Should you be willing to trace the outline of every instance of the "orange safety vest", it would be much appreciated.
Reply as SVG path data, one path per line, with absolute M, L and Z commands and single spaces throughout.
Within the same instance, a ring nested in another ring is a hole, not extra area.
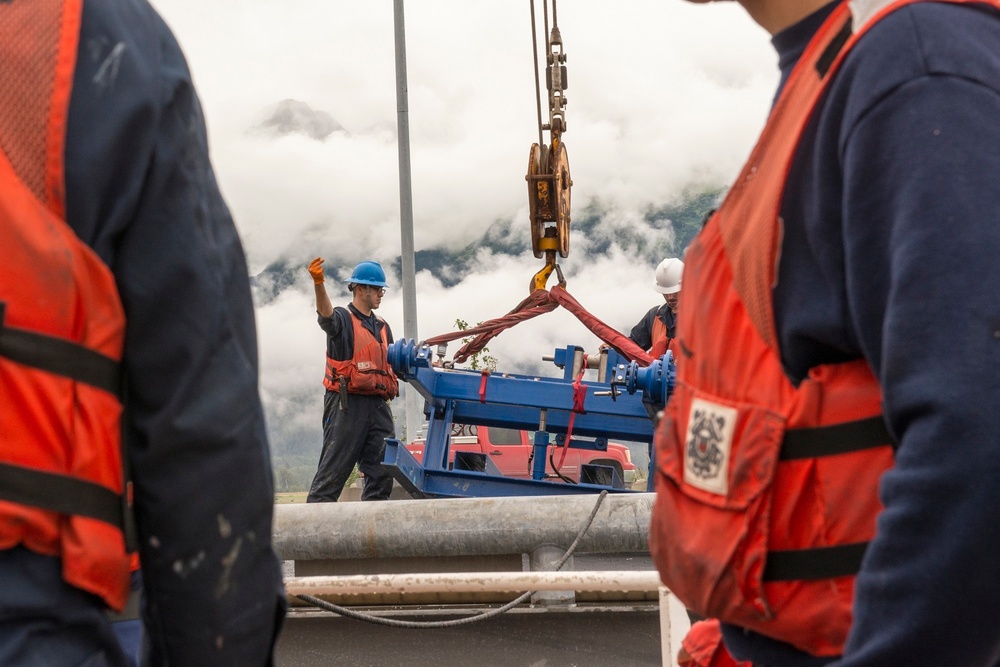
M 772 295 L 781 237 L 780 208 L 788 170 L 805 127 L 834 72 L 861 35 L 888 13 L 915 0 L 898 0 L 882 8 L 853 34 L 847 2 L 838 6 L 815 35 L 788 80 L 746 165 L 721 206 L 688 250 L 685 260 L 685 292 L 678 332 L 685 354 L 679 359 L 676 388 L 657 432 L 657 493 L 650 536 L 651 548 L 664 582 L 692 610 L 788 643 L 813 655 L 840 655 L 851 624 L 854 583 L 867 543 L 874 537 L 880 505 L 877 494 L 878 480 L 893 463 L 891 440 L 881 414 L 881 388 L 865 360 L 819 366 L 797 387 L 783 373 L 774 321 Z
M 718 619 L 708 619 L 695 622 L 682 641 L 682 646 L 687 655 L 686 659 L 678 661 L 680 667 L 753 667 L 752 663 L 744 661 L 738 661 L 731 656 L 723 642 L 720 625 Z
M 61 559 L 63 578 L 69 584 L 96 595 L 118 610 L 125 606 L 129 585 L 129 564 L 123 532 L 124 509 L 121 440 L 120 364 L 124 337 L 124 314 L 111 271 L 65 222 L 64 147 L 71 86 L 77 51 L 82 7 L 81 0 L 39 0 L 35 2 L 0 3 L 0 219 L 0 550 L 18 546 Z
M 361 320 L 349 312 L 353 327 L 354 339 L 354 347 L 352 360 L 340 361 L 327 357 L 324 386 L 331 391 L 340 391 L 340 378 L 345 378 L 347 393 L 377 395 L 390 401 L 398 395 L 398 382 L 387 361 L 387 350 L 388 344 L 385 326 L 381 331 L 380 338 L 376 338 L 363 324 Z
M 668 331 L 666 326 L 659 317 L 655 317 L 651 334 L 652 345 L 649 352 L 650 356 L 657 359 L 663 356 L 667 350 L 672 351 L 675 361 L 678 353 L 676 339 L 668 336 Z

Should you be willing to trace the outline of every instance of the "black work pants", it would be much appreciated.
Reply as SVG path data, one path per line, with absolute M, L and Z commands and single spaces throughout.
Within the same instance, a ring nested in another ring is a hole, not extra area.
M 340 409 L 340 394 L 327 389 L 324 399 L 323 426 L 323 445 L 319 463 L 306 502 L 337 502 L 356 463 L 364 476 L 362 500 L 387 500 L 392 490 L 392 477 L 382 463 L 385 451 L 385 438 L 395 436 L 391 410 L 388 403 L 379 396 L 353 394 L 346 394 L 346 412 Z

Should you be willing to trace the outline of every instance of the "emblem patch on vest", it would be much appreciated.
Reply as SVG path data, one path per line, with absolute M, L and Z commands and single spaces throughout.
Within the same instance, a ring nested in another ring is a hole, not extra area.
M 724 495 L 728 493 L 728 475 L 729 461 L 737 413 L 735 408 L 721 405 L 701 399 L 693 399 L 685 439 L 684 468 L 684 482 L 709 492 Z
M 374 368 L 374 363 L 370 361 L 358 361 L 357 366 L 358 370 L 362 371 L 369 370 Z

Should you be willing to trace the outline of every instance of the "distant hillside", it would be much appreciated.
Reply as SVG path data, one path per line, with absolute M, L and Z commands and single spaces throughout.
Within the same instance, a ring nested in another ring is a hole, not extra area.
M 653 266 L 666 256 L 682 256 L 687 246 L 700 229 L 708 212 L 718 205 L 723 190 L 716 188 L 687 194 L 679 203 L 650 208 L 637 220 L 616 220 L 600 202 L 592 202 L 576 214 L 571 226 L 571 255 L 598 256 L 606 253 L 613 243 L 630 253 L 635 260 Z M 447 288 L 458 284 L 471 273 L 478 251 L 485 248 L 495 255 L 518 256 L 530 250 L 529 230 L 509 220 L 498 220 L 489 225 L 481 238 L 458 250 L 436 247 L 415 251 L 416 272 L 428 271 Z M 266 305 L 301 278 L 302 267 L 284 258 L 277 258 L 251 279 L 258 305 Z M 338 265 L 335 259 L 329 258 L 324 266 L 327 276 L 348 275 L 353 265 Z M 385 268 L 394 276 L 393 280 L 397 285 L 401 280 L 401 261 L 398 257 Z
M 651 208 L 637 216 L 622 218 L 599 202 L 592 202 L 578 210 L 572 223 L 571 256 L 578 258 L 597 257 L 609 252 L 613 243 L 641 263 L 652 267 L 666 256 L 680 256 L 700 229 L 707 213 L 719 204 L 722 189 L 706 189 L 685 195 L 678 203 Z M 303 490 L 314 472 L 320 441 L 321 391 L 311 384 L 294 395 L 273 396 L 266 403 L 268 429 L 278 490 Z M 457 285 L 478 268 L 475 263 L 478 252 L 484 249 L 495 255 L 519 256 L 531 250 L 527 228 L 507 220 L 498 220 L 489 225 L 481 238 L 458 250 L 437 247 L 418 251 L 415 256 L 416 271 L 428 271 L 446 287 Z M 306 277 L 301 261 L 278 257 L 251 279 L 257 306 L 268 305 L 287 289 L 301 286 Z M 324 269 L 334 279 L 327 282 L 332 296 L 348 296 L 342 281 L 354 266 L 328 257 Z M 384 264 L 394 285 L 401 281 L 400 259 Z M 397 432 L 402 435 L 402 419 L 397 415 Z M 403 408 L 398 400 L 393 407 L 397 412 Z M 514 367 L 513 372 L 531 372 Z

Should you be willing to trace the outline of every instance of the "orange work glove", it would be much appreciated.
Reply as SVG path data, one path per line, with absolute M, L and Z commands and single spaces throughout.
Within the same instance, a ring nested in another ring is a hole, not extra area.
M 315 258 L 308 266 L 308 270 L 312 277 L 314 284 L 318 285 L 323 284 L 325 281 L 322 265 L 325 259 L 319 258 Z

